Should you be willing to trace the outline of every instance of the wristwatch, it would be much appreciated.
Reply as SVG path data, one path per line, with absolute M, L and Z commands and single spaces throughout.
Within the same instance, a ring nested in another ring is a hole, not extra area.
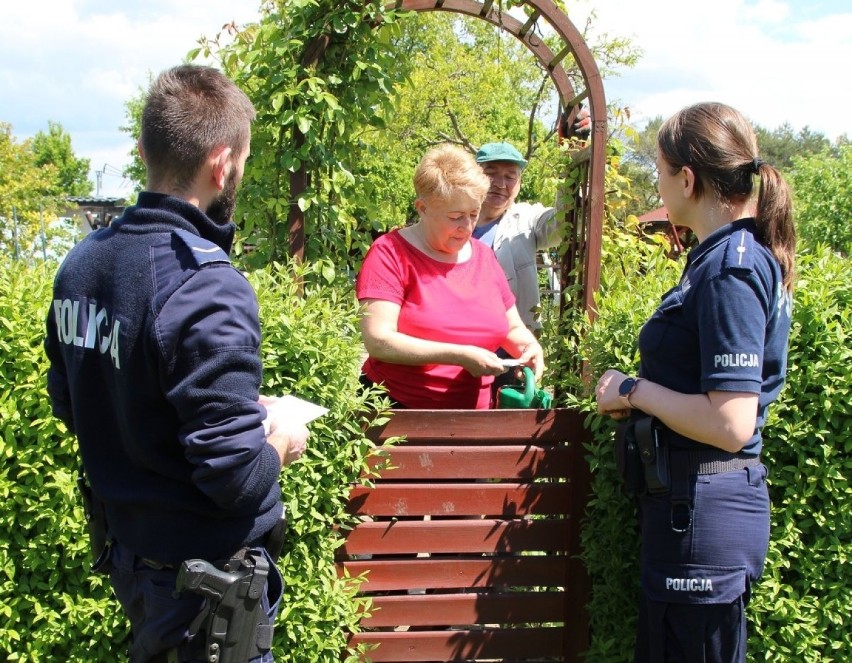
M 643 379 L 641 378 L 629 377 L 621 382 L 618 389 L 619 395 L 623 400 L 627 407 L 631 408 L 633 407 L 630 401 L 630 395 L 634 393 L 638 384 Z

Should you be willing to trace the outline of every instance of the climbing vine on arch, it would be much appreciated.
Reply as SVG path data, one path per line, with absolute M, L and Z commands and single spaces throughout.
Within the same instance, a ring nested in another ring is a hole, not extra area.
M 245 264 L 255 266 L 286 258 L 290 251 L 289 222 L 294 204 L 303 212 L 305 227 L 304 259 L 313 261 L 324 260 L 330 265 L 344 265 L 372 239 L 362 220 L 371 207 L 358 183 L 357 170 L 364 157 L 361 136 L 366 128 L 382 126 L 391 104 L 393 51 L 381 42 L 387 39 L 386 33 L 373 29 L 377 22 L 394 22 L 393 12 L 385 12 L 382 2 L 327 0 L 268 0 L 262 3 L 260 22 L 238 29 L 228 25 L 234 39 L 221 49 L 217 39 L 206 41 L 202 49 L 218 58 L 224 71 L 250 96 L 257 110 L 252 139 L 252 154 L 247 165 L 237 213 L 242 238 Z M 306 187 L 301 197 L 291 203 L 293 180 L 303 163 L 306 167 Z

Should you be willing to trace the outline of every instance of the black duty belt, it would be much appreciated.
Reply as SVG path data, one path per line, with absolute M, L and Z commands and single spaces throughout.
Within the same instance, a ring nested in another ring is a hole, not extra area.
M 652 495 L 662 495 L 668 493 L 671 506 L 671 526 L 673 531 L 680 533 L 688 532 L 691 527 L 693 506 L 690 477 L 697 475 L 710 475 L 736 471 L 759 465 L 762 461 L 759 455 L 726 452 L 720 449 L 683 449 L 671 446 L 666 439 L 667 428 L 654 417 L 644 417 L 634 421 L 635 441 L 643 467 L 645 490 Z
M 760 455 L 756 455 L 710 450 L 685 450 L 671 449 L 672 453 L 678 455 L 685 454 L 690 474 L 705 475 L 715 474 L 739 470 L 759 465 L 761 461 Z

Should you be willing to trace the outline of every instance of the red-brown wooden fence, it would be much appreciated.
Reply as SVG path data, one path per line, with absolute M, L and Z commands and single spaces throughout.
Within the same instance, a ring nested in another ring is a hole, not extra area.
M 366 643 L 375 646 L 364 659 L 377 662 L 408 661 L 579 661 L 588 645 L 588 580 L 578 555 L 580 551 L 579 527 L 588 495 L 589 477 L 583 443 L 591 439 L 578 412 L 566 409 L 545 410 L 449 411 L 399 410 L 385 426 L 370 431 L 377 444 L 404 434 L 405 441 L 382 448 L 387 466 L 372 487 L 353 486 L 348 510 L 360 518 L 338 554 L 338 574 L 367 577 L 359 591 L 372 599 L 372 612 L 362 620 L 362 631 L 350 635 L 350 646 Z

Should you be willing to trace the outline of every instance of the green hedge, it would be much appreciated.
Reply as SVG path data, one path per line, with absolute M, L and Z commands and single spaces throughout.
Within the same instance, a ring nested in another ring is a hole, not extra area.
M 849 261 L 823 248 L 799 257 L 786 388 L 771 410 L 764 432 L 772 507 L 770 547 L 764 574 L 754 587 L 749 610 L 749 661 L 848 661 L 852 650 L 852 632 L 847 625 L 852 609 L 852 397 L 852 286 Z M 613 421 L 597 416 L 579 380 L 568 380 L 566 384 L 582 396 L 568 401 L 589 412 L 587 423 L 596 434 L 588 456 L 593 472 L 593 492 L 583 533 L 584 558 L 592 578 L 593 592 L 591 603 L 592 646 L 587 659 L 596 663 L 631 661 L 637 615 L 639 538 L 633 504 L 623 495 L 612 452 Z M 635 344 L 638 330 L 656 306 L 662 293 L 676 283 L 683 264 L 666 259 L 662 247 L 637 243 L 623 234 L 605 239 L 599 318 L 592 328 L 576 322 L 588 332 L 579 349 L 591 368 L 592 382 L 609 366 L 634 373 L 639 362 Z
M 45 388 L 46 362 L 42 345 L 53 270 L 8 261 L 0 265 L 0 418 L 2 422 L 0 493 L 4 499 L 0 515 L 0 647 L 9 661 L 108 661 L 127 648 L 128 628 L 105 579 L 88 575 L 89 558 L 81 511 L 75 491 L 77 457 L 75 444 L 61 423 L 52 417 Z M 332 557 L 341 540 L 334 527 L 347 523 L 342 509 L 348 486 L 363 468 L 371 443 L 362 435 L 367 413 L 381 406 L 374 395 L 360 395 L 357 383 L 360 350 L 356 303 L 348 281 L 337 281 L 329 266 L 318 263 L 300 272 L 298 279 L 289 278 L 292 266 L 276 265 L 248 276 L 258 292 L 263 326 L 264 394 L 291 392 L 329 407 L 331 413 L 312 424 L 308 450 L 302 459 L 282 472 L 281 483 L 291 522 L 282 565 L 286 586 L 285 600 L 277 625 L 274 646 L 277 661 L 339 661 L 344 642 L 344 627 L 356 624 L 359 606 L 335 573 Z

